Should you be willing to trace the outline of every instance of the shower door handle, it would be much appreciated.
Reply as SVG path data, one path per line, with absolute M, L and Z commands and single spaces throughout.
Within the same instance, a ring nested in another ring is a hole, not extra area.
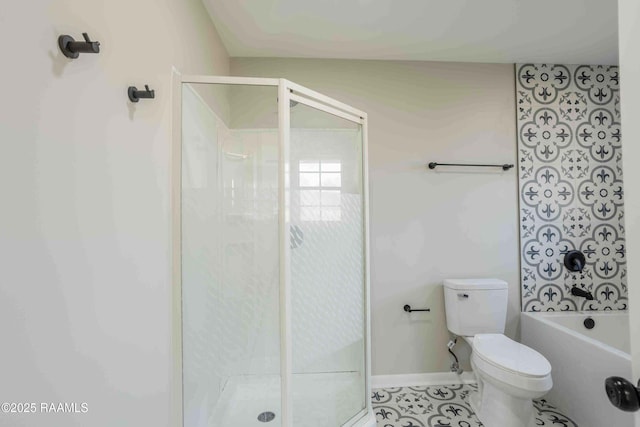
M 637 387 L 629 381 L 620 377 L 610 377 L 605 380 L 605 390 L 610 401 L 615 407 L 623 411 L 630 412 L 634 412 L 640 409 L 640 391 L 638 387 L 640 387 L 640 380 Z

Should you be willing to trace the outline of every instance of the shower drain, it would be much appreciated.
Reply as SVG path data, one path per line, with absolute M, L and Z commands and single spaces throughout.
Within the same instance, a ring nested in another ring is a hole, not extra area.
M 264 422 L 268 422 L 272 421 L 275 417 L 275 415 L 273 412 L 267 411 L 259 414 L 257 418 L 258 420 L 259 421 Z

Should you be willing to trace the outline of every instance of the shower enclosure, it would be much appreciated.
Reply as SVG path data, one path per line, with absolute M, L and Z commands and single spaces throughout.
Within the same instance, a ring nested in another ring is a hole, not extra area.
M 369 397 L 368 227 L 367 208 L 367 116 L 363 112 L 284 79 L 184 76 L 174 75 L 173 232 L 175 389 L 176 423 L 185 427 L 232 427 L 259 426 L 300 427 L 375 426 Z

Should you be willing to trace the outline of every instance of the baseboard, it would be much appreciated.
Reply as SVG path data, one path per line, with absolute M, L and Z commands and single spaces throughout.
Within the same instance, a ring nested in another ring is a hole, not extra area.
M 473 372 L 469 371 L 459 375 L 454 372 L 443 372 L 412 374 L 386 375 L 373 375 L 371 379 L 372 388 L 388 388 L 408 386 L 428 386 L 435 385 L 466 384 L 476 382 Z

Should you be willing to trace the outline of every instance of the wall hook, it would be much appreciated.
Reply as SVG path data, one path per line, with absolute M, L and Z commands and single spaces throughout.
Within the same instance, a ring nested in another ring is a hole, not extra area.
M 142 98 L 146 98 L 151 99 L 155 98 L 155 91 L 150 89 L 148 85 L 144 85 L 146 90 L 139 90 L 134 86 L 130 86 L 128 89 L 128 95 L 131 102 L 138 102 Z
M 74 59 L 79 57 L 79 53 L 100 53 L 100 43 L 96 41 L 91 41 L 87 33 L 83 33 L 84 41 L 77 41 L 72 37 L 68 35 L 62 35 L 58 37 L 58 44 L 60 49 L 65 56 Z

